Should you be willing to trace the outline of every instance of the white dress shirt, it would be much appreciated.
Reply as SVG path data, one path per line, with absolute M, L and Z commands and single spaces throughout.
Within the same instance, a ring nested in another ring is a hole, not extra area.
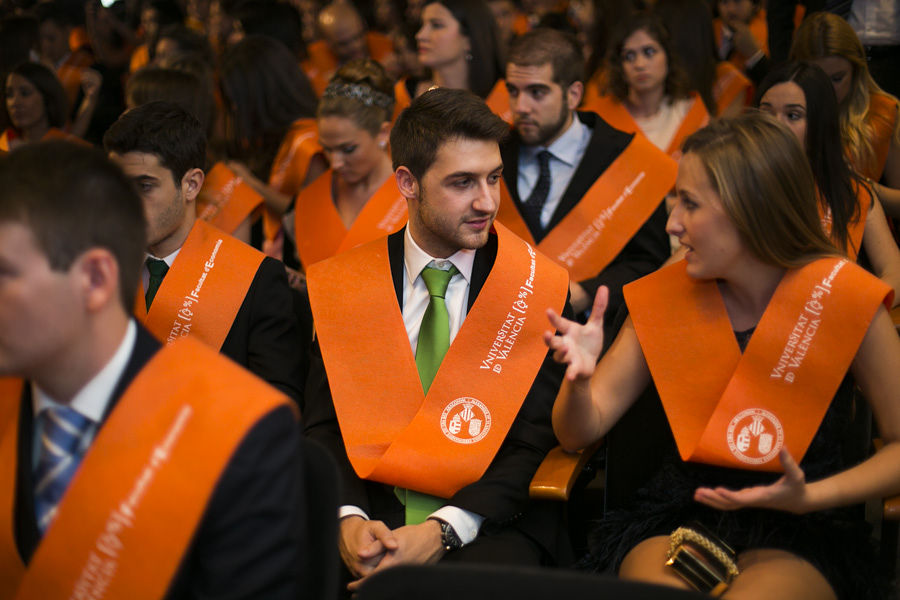
M 537 155 L 544 150 L 550 151 L 551 156 L 550 161 L 551 185 L 547 198 L 542 208 L 540 220 L 542 227 L 546 228 L 585 153 L 593 131 L 579 119 L 577 114 L 573 114 L 572 122 L 565 132 L 548 146 L 521 146 L 519 153 L 518 162 L 517 189 L 519 197 L 523 203 L 527 200 L 537 183 L 541 171 Z
M 416 350 L 419 330 L 424 313 L 430 301 L 430 295 L 420 274 L 426 266 L 447 270 L 454 265 L 459 272 L 450 281 L 445 297 L 449 317 L 450 339 L 451 345 L 466 316 L 469 290 L 475 255 L 475 250 L 462 249 L 445 259 L 435 258 L 429 255 L 415 243 L 407 226 L 404 238 L 403 305 L 402 314 L 413 354 Z M 463 544 L 471 543 L 478 535 L 484 517 L 454 506 L 444 506 L 430 515 L 445 521 L 453 527 Z M 350 505 L 340 507 L 339 518 L 356 515 L 369 519 L 361 508 Z
M 163 260 L 170 269 L 181 249 L 180 247 L 165 257 L 162 258 L 156 257 L 148 253 L 146 255 L 144 265 L 143 263 L 141 273 L 143 288 L 145 291 L 148 287 L 150 274 L 146 262 L 146 258 L 152 258 L 158 260 Z
M 111 398 L 114 389 L 126 367 L 135 345 L 137 330 L 134 321 L 130 319 L 121 343 L 115 353 L 102 369 L 83 387 L 76 394 L 67 406 L 92 422 L 81 439 L 78 451 L 82 457 L 95 436 Z M 43 429 L 44 410 L 61 406 L 62 404 L 52 399 L 32 381 L 32 393 L 34 416 L 32 464 L 33 472 L 36 472 L 40 456 L 41 436 Z

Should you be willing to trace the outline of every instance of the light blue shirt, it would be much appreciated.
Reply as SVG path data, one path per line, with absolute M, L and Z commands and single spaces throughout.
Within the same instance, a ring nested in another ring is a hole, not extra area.
M 550 162 L 551 184 L 548 196 L 543 206 L 540 220 L 542 227 L 546 228 L 585 153 L 593 131 L 573 113 L 573 120 L 567 130 L 548 146 L 522 146 L 519 153 L 518 163 L 517 190 L 520 198 L 523 203 L 530 195 L 538 181 L 540 169 L 537 155 L 544 150 L 548 150 L 551 154 Z

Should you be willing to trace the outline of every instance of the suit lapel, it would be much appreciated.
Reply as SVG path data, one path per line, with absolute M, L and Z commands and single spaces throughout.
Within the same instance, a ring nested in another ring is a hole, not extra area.
M 17 458 L 16 498 L 14 513 L 15 530 L 14 535 L 19 552 L 26 564 L 30 561 L 41 539 L 34 511 L 34 485 L 32 473 L 33 435 L 33 407 L 31 395 L 31 385 L 26 383 L 23 389 L 23 407 L 20 415 Z M 134 348 L 128 362 L 113 391 L 112 396 L 104 414 L 104 422 L 133 379 L 158 350 L 160 345 L 145 328 L 137 323 L 137 335 Z

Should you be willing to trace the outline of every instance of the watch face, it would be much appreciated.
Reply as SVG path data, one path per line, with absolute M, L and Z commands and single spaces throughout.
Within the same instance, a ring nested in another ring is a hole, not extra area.
M 449 523 L 442 521 L 441 524 L 441 538 L 442 543 L 447 550 L 454 550 L 462 547 L 462 543 L 454 529 Z

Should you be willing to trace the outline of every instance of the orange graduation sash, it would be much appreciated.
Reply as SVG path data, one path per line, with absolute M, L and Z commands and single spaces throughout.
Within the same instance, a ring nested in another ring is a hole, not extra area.
M 295 208 L 295 229 L 297 250 L 302 264 L 306 267 L 314 263 L 399 230 L 408 220 L 406 199 L 400 195 L 393 177 L 389 177 L 366 203 L 349 230 L 345 226 L 332 200 L 333 171 L 328 170 L 298 195 Z
M 198 218 L 229 234 L 233 234 L 235 230 L 263 204 L 263 197 L 223 163 L 219 162 L 208 172 L 197 200 L 197 212 Z
M 283 194 L 294 196 L 302 189 L 311 160 L 316 154 L 322 152 L 318 140 L 317 126 L 315 119 L 299 119 L 292 124 L 281 145 L 273 162 L 269 178 L 269 185 Z M 265 238 L 270 240 L 276 237 L 281 228 L 280 216 L 269 210 L 264 210 L 263 215 L 264 232 Z
M 677 163 L 663 153 L 638 132 L 622 153 L 595 182 L 579 202 L 542 240 L 537 246 L 539 250 L 568 270 L 573 281 L 582 281 L 595 276 L 612 261 L 650 216 L 674 185 L 677 173 Z M 533 237 L 503 182 L 501 189 L 501 199 L 497 220 L 533 245 Z
M 148 314 L 145 308 L 144 290 L 142 285 L 136 298 L 135 315 L 152 334 L 164 343 L 170 344 L 180 338 L 188 336 L 195 337 L 217 350 L 221 347 L 231 327 L 264 256 L 260 252 L 204 222 L 197 220 L 156 294 Z
M 738 96 L 744 95 L 744 105 L 749 105 L 752 99 L 753 84 L 737 67 L 727 61 L 717 63 L 716 70 L 716 79 L 713 86 L 712 92 L 718 115 L 722 114 Z
M 386 237 L 311 266 L 308 272 L 309 295 L 338 421 L 352 466 L 360 477 L 446 498 L 482 476 L 506 436 L 547 353 L 541 337 L 546 325 L 545 309 L 562 309 L 568 289 L 566 270 L 559 268 L 501 225 L 495 224 L 499 244 L 495 265 L 445 357 L 425 397 L 392 282 Z M 348 281 L 359 293 L 348 293 Z
M 392 119 L 392 124 L 395 123 L 401 112 L 411 104 L 412 99 L 406 85 L 407 78 L 399 78 L 394 87 L 395 102 L 394 113 Z
M 891 144 L 897 133 L 898 105 L 896 100 L 882 93 L 872 93 L 870 97 L 869 113 L 867 117 L 867 123 L 872 129 L 872 142 L 874 155 L 869 165 L 854 165 L 859 173 L 876 181 L 880 180 L 883 174 Z
M 849 225 L 849 235 L 847 251 L 848 257 L 855 262 L 858 261 L 858 255 L 860 251 L 865 229 L 867 216 L 873 200 L 868 186 L 858 183 L 854 183 L 859 211 L 859 220 Z M 820 196 L 818 205 L 822 226 L 827 236 L 831 239 L 832 231 L 832 214 L 830 208 Z
M 495 84 L 485 100 L 488 107 L 505 121 L 511 124 L 513 123 L 513 116 L 510 104 L 509 94 L 505 84 L 505 80 L 501 78 Z
M 0 378 L 0 458 L 0 533 L 0 597 L 11 598 L 25 572 L 25 568 L 15 542 L 14 516 L 17 462 L 15 457 L 18 445 L 17 434 L 19 415 L 23 386 L 23 380 L 14 378 Z
M 709 123 L 709 115 L 703 102 L 699 95 L 695 92 L 691 96 L 692 102 L 691 106 L 666 149 L 666 153 L 677 160 L 681 154 L 681 146 L 685 138 Z M 614 128 L 630 133 L 637 133 L 642 131 L 624 105 L 611 95 L 605 95 L 598 98 L 596 102 L 588 109 L 596 112 Z
M 775 292 L 743 355 L 740 350 L 716 282 L 689 278 L 683 260 L 625 286 L 624 293 L 642 349 L 674 435 L 682 459 L 721 466 L 768 471 L 781 471 L 778 454 L 783 446 L 799 461 L 812 439 L 881 302 L 889 306 L 893 293 L 888 286 L 845 259 L 827 258 L 787 272 Z
M 109 416 L 83 460 L 59 506 L 57 514 L 26 569 L 18 556 L 2 555 L 0 597 L 22 600 L 57 598 L 100 598 L 162 599 L 194 535 L 221 474 L 248 430 L 273 409 L 289 403 L 285 396 L 193 340 L 185 340 L 159 351 L 136 377 Z M 0 478 L 4 500 L 0 548 L 14 550 L 12 502 L 15 495 L 19 400 L 16 396 L 10 416 L 2 424 Z

